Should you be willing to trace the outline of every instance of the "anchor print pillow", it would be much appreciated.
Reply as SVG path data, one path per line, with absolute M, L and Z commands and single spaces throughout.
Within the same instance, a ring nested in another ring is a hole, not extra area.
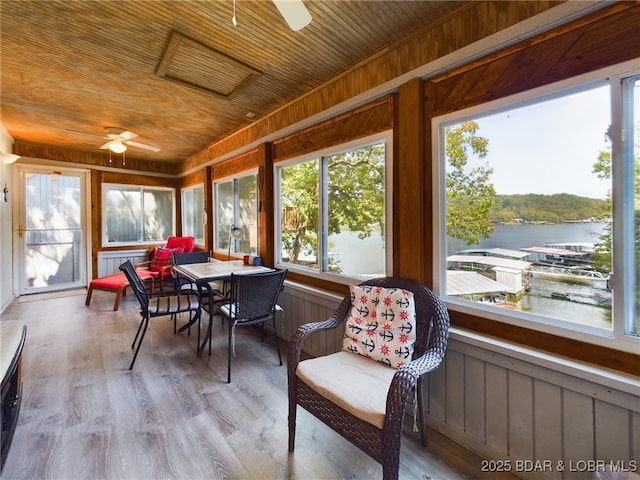
M 350 285 L 351 301 L 351 309 L 345 325 L 345 330 L 343 342 L 343 350 L 374 359 L 394 368 L 398 368 L 411 360 L 416 337 L 415 330 L 415 306 L 413 292 L 397 288 L 385 288 L 374 286 L 360 286 Z

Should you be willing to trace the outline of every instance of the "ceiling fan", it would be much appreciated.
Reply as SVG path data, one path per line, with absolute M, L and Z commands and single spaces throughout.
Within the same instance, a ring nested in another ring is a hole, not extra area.
M 96 136 L 109 140 L 100 147 L 100 149 L 108 149 L 112 152 L 117 153 L 122 153 L 126 151 L 128 146 L 140 148 L 156 152 L 160 151 L 160 147 L 153 146 L 133 141 L 131 140 L 139 136 L 138 135 L 130 131 L 115 127 L 106 127 L 106 136 L 103 136 L 87 132 L 82 132 L 73 130 L 69 130 L 79 133 Z
M 294 31 L 300 30 L 311 22 L 311 16 L 302 0 L 273 0 L 273 2 L 291 29 Z
M 275 5 L 289 26 L 293 31 L 298 31 L 310 23 L 312 18 L 302 0 L 272 0 Z M 235 11 L 236 1 L 233 0 L 233 11 L 232 22 L 234 26 L 237 26 L 237 21 Z

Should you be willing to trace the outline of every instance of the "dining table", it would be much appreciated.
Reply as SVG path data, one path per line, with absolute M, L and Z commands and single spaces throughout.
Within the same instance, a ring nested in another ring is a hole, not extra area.
M 178 265 L 174 265 L 173 270 L 180 276 L 192 282 L 199 280 L 216 281 L 224 280 L 232 275 L 242 275 L 262 273 L 274 270 L 268 267 L 246 264 L 241 260 L 226 261 L 212 260 L 208 262 Z
M 212 259 L 208 262 L 177 265 L 173 266 L 174 273 L 192 283 L 199 281 L 212 282 L 224 281 L 234 275 L 247 275 L 263 273 L 275 270 L 265 266 L 260 266 L 247 264 L 242 260 L 223 261 Z M 191 327 L 195 321 L 195 319 L 182 326 L 177 332 L 185 331 Z M 198 356 L 200 356 L 205 347 L 207 335 L 205 335 L 205 340 L 198 347 Z M 200 333 L 198 330 L 198 338 L 200 338 Z

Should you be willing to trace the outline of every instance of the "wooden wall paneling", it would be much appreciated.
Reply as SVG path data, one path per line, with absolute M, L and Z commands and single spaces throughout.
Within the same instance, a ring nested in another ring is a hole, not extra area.
M 212 167 L 213 180 L 218 180 L 225 177 L 237 174 L 244 171 L 259 167 L 261 159 L 259 149 L 256 148 L 237 156 L 219 163 L 214 164 Z
M 109 164 L 109 157 L 107 154 L 73 150 L 63 148 L 32 144 L 27 142 L 15 142 L 13 146 L 13 152 L 21 156 L 73 163 L 91 167 L 102 168 L 100 167 L 121 168 L 131 171 L 142 171 L 158 173 L 168 175 L 178 175 L 181 171 L 179 162 L 155 162 L 144 160 L 140 160 L 133 157 L 126 157 L 126 165 L 122 168 L 122 156 L 114 154 L 112 156 L 113 163 Z
M 393 97 L 387 96 L 333 118 L 279 139 L 273 142 L 273 157 L 275 163 L 286 159 L 323 149 L 393 128 Z
M 213 240 L 214 218 L 213 189 L 213 170 L 211 166 L 207 166 L 204 170 L 204 192 L 203 192 L 205 208 L 207 217 L 207 223 L 204 230 L 205 232 L 205 250 L 212 252 L 213 250 Z
M 525 40 L 496 54 L 485 57 L 432 80 L 435 85 L 432 116 L 440 115 L 545 85 L 574 76 L 636 58 L 640 55 L 640 44 L 637 40 L 638 25 L 640 21 L 640 5 L 635 2 L 619 2 L 572 23 L 559 33 L 541 34 L 534 38 Z
M 464 431 L 465 398 L 464 367 L 464 355 L 458 352 L 449 350 L 446 355 L 445 360 L 447 366 L 446 371 L 446 423 L 460 431 Z
M 446 423 L 446 408 L 447 386 L 446 387 L 447 374 L 446 359 L 436 370 L 429 373 L 427 382 L 425 382 L 427 386 L 426 398 L 427 400 L 425 408 L 429 416 L 435 418 L 442 423 Z
M 213 160 L 208 149 L 205 149 L 195 154 L 190 156 L 185 159 L 181 160 L 180 165 L 180 172 L 185 172 L 206 166 Z
M 486 408 L 486 442 L 488 446 L 496 451 L 500 451 L 504 452 L 508 451 L 508 391 L 507 370 L 500 366 L 491 363 L 487 363 L 485 369 L 485 375 L 486 385 L 485 390 L 486 398 L 485 402 Z
M 394 161 L 393 168 L 393 223 L 394 275 L 424 282 L 425 257 L 429 254 L 425 244 L 428 237 L 425 227 L 431 216 L 424 207 L 424 199 L 431 190 L 430 185 L 424 183 L 423 121 L 424 123 L 422 79 L 416 78 L 400 86 L 397 96 L 397 107 L 395 115 Z
M 273 266 L 275 263 L 275 241 L 274 237 L 276 216 L 274 200 L 274 177 L 273 170 L 272 149 L 270 144 L 263 143 L 258 147 L 259 169 L 257 178 L 258 192 L 258 201 L 259 249 L 258 253 L 263 259 L 263 264 Z
M 187 175 L 181 177 L 180 182 L 180 188 L 184 189 L 196 185 L 205 183 L 206 179 L 206 167 Z
M 517 458 L 526 458 L 530 459 L 534 458 L 533 443 L 533 407 L 532 378 L 513 371 L 509 371 L 508 378 L 508 412 L 509 452 L 510 456 Z
M 117 184 L 138 185 L 156 187 L 165 187 L 178 189 L 180 185 L 180 179 L 177 177 L 166 177 L 146 175 L 137 173 L 119 171 L 115 172 L 109 171 L 102 172 L 101 187 L 103 183 Z
M 91 170 L 91 190 L 90 194 L 91 202 L 91 214 L 90 218 L 91 232 L 91 267 L 92 277 L 90 280 L 96 277 L 98 269 L 98 253 L 101 247 L 102 224 L 101 221 L 102 217 L 101 198 L 101 172 L 96 170 Z
M 546 475 L 553 479 L 562 479 L 562 473 L 556 467 L 562 458 L 562 389 L 556 385 L 538 380 L 534 380 L 533 389 L 533 403 L 534 407 L 533 426 L 533 442 L 535 457 L 531 460 L 544 461 L 551 461 L 553 466 L 552 471 L 545 471 Z
M 612 404 L 595 399 L 594 404 L 595 459 L 616 459 L 628 463 L 632 459 L 631 452 L 632 433 L 629 413 Z M 640 434 L 637 434 L 636 441 L 640 440 Z
M 594 414 L 593 399 L 585 395 L 569 390 L 563 390 L 563 403 L 562 407 L 563 417 L 563 452 L 565 461 L 570 461 L 574 463 L 592 458 L 595 452 L 594 437 Z M 582 478 L 591 478 L 591 475 L 580 477 Z M 576 478 L 575 475 L 567 478 Z
M 485 374 L 485 362 L 469 356 L 465 356 L 464 361 L 464 384 L 464 411 L 464 431 L 469 435 L 484 443 L 485 439 L 486 401 L 486 396 L 485 387 L 486 383 Z
M 632 432 L 631 453 L 631 458 L 635 459 L 640 461 L 640 412 L 632 412 L 630 422 Z
M 279 299 L 279 304 L 284 308 L 283 333 L 286 340 L 290 339 L 301 324 L 326 320 L 334 313 L 340 301 L 335 295 L 327 296 L 300 290 L 297 288 L 286 285 Z M 304 348 L 305 353 L 315 356 L 324 355 L 338 351 L 341 347 L 342 343 L 343 330 L 337 328 L 336 330 L 313 335 L 306 342 Z

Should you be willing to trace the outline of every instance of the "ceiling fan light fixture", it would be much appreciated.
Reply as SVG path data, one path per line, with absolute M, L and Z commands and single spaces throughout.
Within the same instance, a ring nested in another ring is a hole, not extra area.
M 108 148 L 113 152 L 116 153 L 122 153 L 126 151 L 127 150 L 127 146 L 123 143 L 119 141 L 111 141 Z
M 308 25 L 312 19 L 310 14 L 302 0 L 272 0 L 289 26 L 293 31 L 297 31 Z

